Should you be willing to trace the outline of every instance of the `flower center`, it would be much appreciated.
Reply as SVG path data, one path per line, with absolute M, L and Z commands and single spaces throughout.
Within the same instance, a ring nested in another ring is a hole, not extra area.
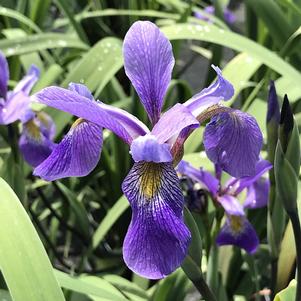
M 27 132 L 31 138 L 37 141 L 40 141 L 41 139 L 41 135 L 40 130 L 36 123 L 35 124 L 34 119 L 32 119 L 30 120 L 24 124 L 24 126 Z
M 154 197 L 160 188 L 161 187 L 162 179 L 162 172 L 163 172 L 161 164 L 159 164 L 151 162 L 141 162 L 141 168 L 140 189 L 143 195 L 148 199 L 150 199 Z
M 243 227 L 243 221 L 241 217 L 239 216 L 232 215 L 229 217 L 230 221 L 230 225 L 232 230 L 235 235 L 236 233 L 236 235 L 240 233 Z

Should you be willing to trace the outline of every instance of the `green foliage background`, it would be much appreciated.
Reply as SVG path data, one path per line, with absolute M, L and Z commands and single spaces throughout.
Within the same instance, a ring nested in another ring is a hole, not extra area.
M 183 267 L 164 279 L 156 282 L 143 279 L 129 271 L 123 263 L 121 247 L 130 219 L 129 206 L 121 191 L 121 184 L 131 165 L 128 147 L 109 132 L 105 132 L 101 159 L 95 170 L 87 177 L 65 179 L 51 183 L 45 182 L 31 175 L 31 168 L 24 163 L 16 146 L 18 125 L 0 126 L 0 175 L 4 180 L 0 180 L 0 265 L 2 276 L 0 283 L 0 300 L 28 301 L 55 300 L 85 301 L 92 300 L 138 300 L 170 301 L 201 300 L 192 283 L 203 276 L 219 300 L 263 300 L 257 292 L 266 288 L 274 288 L 275 293 L 286 287 L 294 276 L 296 258 L 292 229 L 278 199 L 269 208 L 269 224 L 267 218 L 267 209 L 259 209 L 250 213 L 249 217 L 261 239 L 260 249 L 253 258 L 237 249 L 230 247 L 216 248 L 210 239 L 204 241 L 202 263 L 192 272 L 194 265 L 202 259 L 192 249 L 200 249 L 201 240 L 213 231 L 215 211 L 211 208 L 208 213 L 208 225 L 196 214 L 185 216 L 194 236 L 190 252 L 192 263 L 186 260 Z M 137 20 L 150 20 L 156 23 L 172 42 L 176 65 L 165 103 L 165 109 L 176 103 L 185 101 L 195 92 L 208 85 L 215 78 L 209 64 L 222 66 L 224 76 L 235 86 L 235 96 L 226 104 L 251 113 L 257 120 L 266 139 L 267 134 L 265 122 L 268 85 L 270 79 L 274 79 L 280 100 L 288 93 L 298 127 L 301 122 L 301 55 L 300 50 L 301 0 L 245 0 L 239 8 L 240 21 L 232 26 L 226 25 L 220 12 L 227 1 L 213 1 L 217 14 L 208 22 L 193 18 L 194 12 L 202 10 L 206 3 L 201 1 L 167 0 L 90 0 L 0 0 L 0 48 L 9 60 L 11 79 L 9 84 L 12 88 L 32 63 L 37 65 L 42 73 L 33 93 L 49 85 L 67 86 L 71 81 L 85 83 L 97 98 L 107 103 L 127 110 L 147 123 L 146 115 L 123 70 L 122 39 L 132 23 Z M 197 167 L 213 168 L 203 154 L 201 128 L 188 139 L 185 148 L 185 159 Z M 72 122 L 72 115 L 35 104 L 34 109 L 43 109 L 53 117 L 57 127 L 57 141 L 65 134 Z M 290 301 L 291 286 L 288 291 L 277 295 L 275 300 Z M 267 157 L 265 145 L 261 156 Z M 278 265 L 278 272 L 271 268 Z

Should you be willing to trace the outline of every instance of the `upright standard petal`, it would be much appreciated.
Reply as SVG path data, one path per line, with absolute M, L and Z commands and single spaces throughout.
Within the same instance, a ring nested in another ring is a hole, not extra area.
M 260 178 L 254 183 L 248 187 L 247 194 L 244 204 L 244 208 L 253 209 L 257 208 L 261 208 L 267 206 L 269 197 L 270 185 L 269 179 L 264 178 Z
M 149 131 L 145 125 L 135 117 L 123 110 L 115 108 L 97 101 L 92 100 L 79 94 L 78 90 L 74 91 L 57 87 L 48 87 L 34 95 L 34 99 L 39 102 L 82 118 L 90 121 L 112 131 L 130 145 L 131 141 L 140 135 L 144 135 L 149 132 Z
M 230 215 L 227 219 L 216 239 L 216 243 L 220 246 L 225 245 L 234 245 L 240 248 L 245 249 L 248 253 L 252 254 L 256 251 L 259 244 L 259 240 L 255 230 L 248 220 L 247 220 L 245 216 L 240 216 Z
M 40 74 L 40 72 L 39 68 L 34 65 L 32 65 L 25 76 L 23 78 L 16 86 L 13 92 L 16 93 L 20 92 L 21 90 L 25 95 L 29 95 L 29 94 L 32 88 L 39 78 Z
M 208 172 L 207 172 L 202 169 L 197 169 L 195 168 L 187 162 L 185 161 L 181 161 L 177 167 L 177 171 L 182 174 L 187 176 L 193 180 L 196 181 L 205 186 L 206 190 L 208 190 L 214 197 L 216 196 L 219 189 L 219 181 L 212 175 Z
M 211 122 L 206 126 L 204 136 L 204 144 L 207 155 L 210 160 L 221 167 L 225 171 L 234 177 L 242 177 L 254 175 L 256 170 L 255 167 L 259 159 L 259 155 L 262 145 L 263 139 L 262 134 L 255 118 L 246 113 L 236 110 L 231 111 L 218 114 L 212 118 Z
M 5 101 L 3 106 L 0 106 L 0 124 L 4 124 L 6 125 L 14 122 L 19 119 L 21 120 L 26 113 L 29 108 L 30 99 L 31 98 L 22 91 L 20 91 L 16 93 L 10 92 L 7 93 L 7 100 Z
M 177 104 L 171 108 L 163 114 L 158 122 L 154 127 L 151 132 L 152 135 L 156 136 L 159 142 L 162 143 L 167 142 L 170 138 L 174 137 L 176 138 L 182 130 L 188 127 L 195 128 L 199 126 L 199 122 L 197 120 L 183 104 Z
M 7 86 L 9 78 L 9 70 L 7 61 L 3 53 L 0 50 L 0 99 L 2 98 L 4 101 L 6 98 L 7 90 Z
M 217 67 L 212 65 L 212 67 L 217 73 L 218 77 L 216 81 L 207 88 L 204 89 L 200 92 L 195 95 L 190 99 L 186 101 L 183 105 L 187 107 L 195 117 L 197 117 L 208 108 L 218 103 L 223 100 L 230 100 L 234 93 L 234 89 L 231 83 L 226 80 L 222 75 L 221 70 Z
M 51 181 L 62 178 L 69 177 L 76 177 L 85 176 L 93 170 L 99 161 L 102 145 L 102 128 L 98 125 L 82 119 L 78 119 L 72 126 L 68 133 L 58 145 L 54 149 L 49 157 L 34 169 L 34 175 L 39 176 L 47 181 Z
M 22 154 L 26 162 L 32 166 L 35 167 L 43 162 L 51 153 L 55 146 L 55 145 L 49 137 L 50 136 L 45 136 L 39 124 L 38 118 L 32 118 L 32 119 L 23 124 L 23 129 L 19 141 L 19 147 Z
M 172 156 L 170 152 L 170 146 L 165 143 L 158 143 L 156 137 L 152 135 L 144 135 L 146 136 L 141 136 L 137 138 L 132 142 L 130 150 L 132 156 L 135 162 L 139 162 L 142 161 L 159 163 L 162 162 L 172 162 Z
M 152 123 L 155 124 L 159 119 L 164 97 L 169 83 L 171 79 L 172 70 L 174 65 L 174 60 L 171 43 L 169 41 L 163 34 L 156 25 L 148 21 L 139 21 L 134 23 L 128 31 L 124 39 L 123 50 L 125 71 L 136 90 L 145 108 Z
M 191 237 L 190 233 L 183 220 L 183 206 L 184 200 L 177 175 L 171 163 L 140 162 L 135 164 L 122 184 L 122 188 L 124 193 L 128 199 L 132 208 L 132 220 L 125 238 L 123 248 L 123 254 L 125 262 L 130 269 L 141 276 L 152 279 L 157 279 L 165 277 L 179 267 L 187 253 Z

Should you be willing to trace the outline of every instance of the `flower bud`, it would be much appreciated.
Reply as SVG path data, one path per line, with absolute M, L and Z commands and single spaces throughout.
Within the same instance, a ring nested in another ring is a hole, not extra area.
M 281 114 L 278 141 L 275 154 L 275 161 L 274 165 L 277 190 L 285 208 L 288 214 L 297 210 L 297 201 L 296 203 L 297 195 L 298 179 L 300 164 L 300 147 L 298 129 L 291 110 L 287 96 L 285 96 L 281 111 Z

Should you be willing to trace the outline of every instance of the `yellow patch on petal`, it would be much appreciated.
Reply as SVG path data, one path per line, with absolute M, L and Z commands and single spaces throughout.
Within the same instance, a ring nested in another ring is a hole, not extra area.
M 27 132 L 32 139 L 39 141 L 41 140 L 41 133 L 39 128 L 36 123 L 35 123 L 33 119 L 30 120 L 24 124 L 24 126 Z
M 41 112 L 37 112 L 36 115 L 37 117 L 43 125 L 47 128 L 51 127 L 50 126 L 50 124 L 47 114 L 43 113 L 45 112 L 39 111 Z
M 160 188 L 162 183 L 162 168 L 161 164 L 150 162 L 145 162 L 142 167 L 141 170 L 140 185 L 140 189 L 142 193 L 145 197 L 149 199 L 154 197 Z
M 73 124 L 72 123 L 71 129 L 73 129 L 79 125 L 80 124 L 86 121 L 82 118 L 78 118 L 78 120 L 77 118 Z
M 230 221 L 231 229 L 232 230 L 234 234 L 239 234 L 243 228 L 243 219 L 239 216 L 237 216 L 233 215 L 229 217 Z

